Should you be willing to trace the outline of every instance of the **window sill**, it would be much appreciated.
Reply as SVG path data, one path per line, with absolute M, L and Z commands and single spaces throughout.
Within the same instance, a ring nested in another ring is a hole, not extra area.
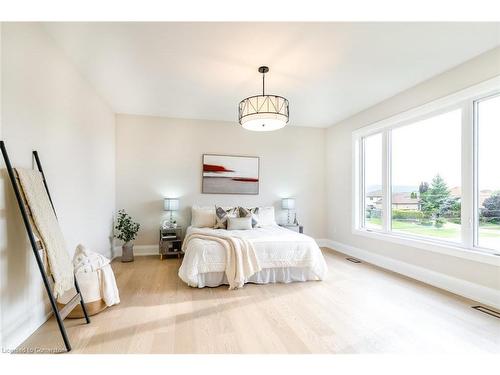
M 380 232 L 361 229 L 353 229 L 353 234 L 379 240 L 386 241 L 415 248 L 456 257 L 469 260 L 496 266 L 500 266 L 500 256 L 495 255 L 477 250 L 465 248 L 458 245 L 454 246 L 453 244 L 444 243 L 442 242 L 416 238 L 398 234 L 392 234 Z

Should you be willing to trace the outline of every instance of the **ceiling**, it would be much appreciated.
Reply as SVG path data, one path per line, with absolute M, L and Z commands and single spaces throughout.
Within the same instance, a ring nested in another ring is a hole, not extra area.
M 245 97 L 261 93 L 261 76 L 256 70 L 261 65 L 269 65 L 270 71 L 266 77 L 266 92 L 283 96 L 290 100 L 290 125 L 324 127 L 335 123 L 488 50 L 500 45 L 500 23 L 174 23 L 44 23 L 45 28 L 116 113 L 122 113 L 198 119 L 237 121 L 237 104 Z

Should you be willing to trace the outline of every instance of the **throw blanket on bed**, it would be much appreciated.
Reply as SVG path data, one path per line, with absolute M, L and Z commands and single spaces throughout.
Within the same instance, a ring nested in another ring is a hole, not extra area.
M 72 263 L 66 247 L 65 241 L 54 212 L 44 185 L 41 173 L 37 171 L 17 168 L 16 170 L 19 177 L 21 188 L 25 196 L 34 223 L 40 236 L 49 261 L 49 268 L 54 280 L 54 293 L 56 297 L 60 296 L 74 286 L 74 276 Z
M 249 241 L 242 238 L 215 233 L 211 234 L 197 233 L 190 233 L 185 239 L 181 250 L 185 251 L 190 241 L 194 239 L 210 240 L 220 243 L 224 248 L 226 252 L 226 267 L 225 272 L 229 285 L 229 289 L 241 288 L 249 277 L 261 270 L 253 244 Z

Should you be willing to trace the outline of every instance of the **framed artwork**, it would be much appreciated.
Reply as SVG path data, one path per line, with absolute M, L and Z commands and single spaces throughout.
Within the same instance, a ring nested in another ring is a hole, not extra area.
M 257 195 L 259 192 L 259 157 L 221 155 L 211 154 L 203 154 L 202 194 L 238 194 Z

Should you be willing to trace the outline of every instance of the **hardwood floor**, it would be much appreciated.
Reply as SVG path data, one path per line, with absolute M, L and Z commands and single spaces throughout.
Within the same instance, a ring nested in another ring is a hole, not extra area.
M 74 350 L 70 353 L 453 353 L 500 352 L 500 320 L 470 308 L 475 302 L 364 263 L 355 264 L 345 260 L 345 256 L 327 249 L 322 249 L 330 269 L 325 281 L 287 284 L 247 285 L 242 290 L 230 291 L 225 287 L 197 289 L 186 286 L 177 276 L 180 259 L 170 259 L 161 261 L 156 257 L 137 257 L 134 263 L 112 262 L 123 302 L 93 317 L 91 325 L 85 325 L 82 319 L 64 321 Z M 63 350 L 63 344 L 53 317 L 19 347 Z

